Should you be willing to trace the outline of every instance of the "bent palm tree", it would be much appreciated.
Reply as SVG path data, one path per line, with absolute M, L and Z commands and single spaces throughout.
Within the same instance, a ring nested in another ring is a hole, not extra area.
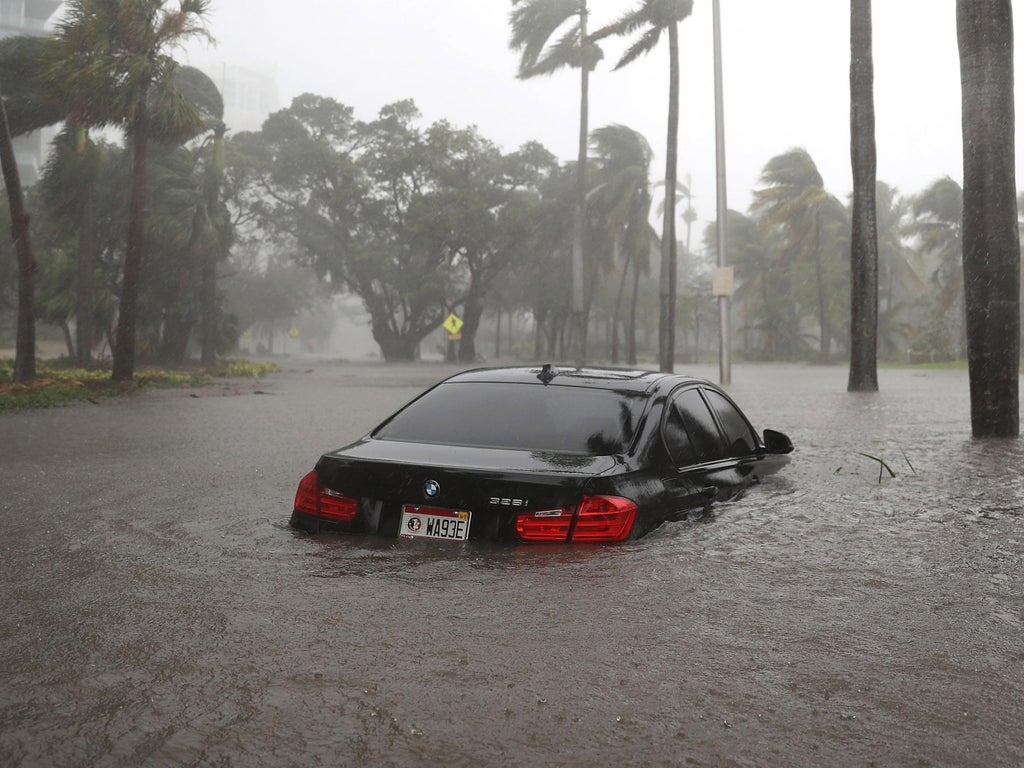
M 665 183 L 666 194 L 662 236 L 662 258 L 660 288 L 659 351 L 660 370 L 670 372 L 674 369 L 677 254 L 677 242 L 675 232 L 679 99 L 679 73 L 678 24 L 692 13 L 693 0 L 642 0 L 641 4 L 614 23 L 594 33 L 592 39 L 596 40 L 612 34 L 620 35 L 641 34 L 619 60 L 614 69 L 620 69 L 655 48 L 663 32 L 667 32 L 669 43 L 669 61 L 670 73 Z
M 759 181 L 767 186 L 755 191 L 751 209 L 764 227 L 781 235 L 788 259 L 793 262 L 810 262 L 814 267 L 820 332 L 819 345 L 819 357 L 823 363 L 829 358 L 831 345 L 831 319 L 826 277 L 824 243 L 829 220 L 835 218 L 838 202 L 824 189 L 822 177 L 810 156 L 804 149 L 793 149 L 770 160 L 763 171 Z
M 43 81 L 58 92 L 78 96 L 70 103 L 69 119 L 76 124 L 88 126 L 121 125 L 131 139 L 133 156 L 128 231 L 115 344 L 112 379 L 127 380 L 133 378 L 146 197 L 147 156 L 154 115 L 158 115 L 170 135 L 195 136 L 203 126 L 199 113 L 181 94 L 174 77 L 178 65 L 165 51 L 186 39 L 206 33 L 201 21 L 209 6 L 208 0 L 180 0 L 177 10 L 165 9 L 165 0 L 70 0 L 65 17 L 58 25 L 56 38 L 59 54 L 43 74 Z
M 622 257 L 622 273 L 612 319 L 612 364 L 619 363 L 618 332 L 620 311 L 629 269 L 633 268 L 633 292 L 628 333 L 630 350 L 635 350 L 635 310 L 637 299 L 639 273 L 648 271 L 651 249 L 655 236 L 648 221 L 652 203 L 650 187 L 650 164 L 653 154 L 649 145 L 642 135 L 622 125 L 610 125 L 593 131 L 592 138 L 600 168 L 600 182 L 590 191 L 589 196 L 600 213 L 608 236 L 616 245 L 616 249 Z
M 965 343 L 965 320 L 963 294 L 963 272 L 962 263 L 963 241 L 962 229 L 963 215 L 963 191 L 959 184 L 948 176 L 934 182 L 911 201 L 912 219 L 906 228 L 907 233 L 917 239 L 917 248 L 931 265 L 930 280 L 938 291 L 934 321 L 940 326 L 942 317 L 952 309 L 956 312 L 957 341 L 958 353 Z
M 576 317 L 575 342 L 578 349 L 577 356 L 581 364 L 586 355 L 586 319 L 584 311 L 584 239 L 587 181 L 588 120 L 589 106 L 589 75 L 603 56 L 600 48 L 587 37 L 588 10 L 586 0 L 512 0 L 514 8 L 510 16 L 512 32 L 510 47 L 521 53 L 518 77 L 524 79 L 550 74 L 565 67 L 580 68 L 580 110 L 575 207 L 574 211 L 571 270 L 573 312 Z

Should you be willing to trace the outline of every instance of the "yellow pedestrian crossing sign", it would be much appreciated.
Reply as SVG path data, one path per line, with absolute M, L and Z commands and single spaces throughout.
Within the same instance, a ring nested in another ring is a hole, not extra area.
M 451 313 L 445 320 L 442 325 L 452 336 L 458 334 L 464 324 L 464 323 L 458 316 L 453 313 Z

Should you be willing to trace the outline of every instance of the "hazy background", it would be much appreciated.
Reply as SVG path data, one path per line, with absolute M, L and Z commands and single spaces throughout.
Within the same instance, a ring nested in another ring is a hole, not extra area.
M 187 59 L 214 71 L 223 64 L 250 67 L 275 76 L 281 108 L 303 91 L 330 96 L 354 108 L 358 119 L 372 119 L 384 104 L 413 97 L 428 123 L 443 118 L 459 126 L 477 125 L 481 134 L 509 152 L 528 140 L 538 139 L 562 160 L 575 160 L 578 125 L 579 81 L 577 72 L 563 71 L 545 79 L 517 80 L 517 54 L 509 49 L 509 0 L 345 0 L 330 4 L 315 0 L 214 0 L 208 22 L 218 45 L 193 44 Z M 829 191 L 844 199 L 850 191 L 848 70 L 849 64 L 849 3 L 814 0 L 721 0 L 729 207 L 745 211 L 763 166 L 772 157 L 796 146 L 805 147 L 818 165 Z M 941 175 L 962 180 L 959 71 L 954 0 L 891 0 L 873 4 L 878 177 L 907 194 L 917 193 Z M 693 15 L 680 26 L 681 72 L 680 179 L 691 173 L 696 208 L 702 221 L 715 217 L 712 16 L 710 0 L 695 0 Z M 606 41 L 605 58 L 591 78 L 590 129 L 619 122 L 643 133 L 656 152 L 653 176 L 662 179 L 667 111 L 667 39 L 653 53 L 618 72 L 610 71 L 625 46 L 620 40 Z M 636 4 L 625 0 L 590 0 L 592 29 L 611 21 Z

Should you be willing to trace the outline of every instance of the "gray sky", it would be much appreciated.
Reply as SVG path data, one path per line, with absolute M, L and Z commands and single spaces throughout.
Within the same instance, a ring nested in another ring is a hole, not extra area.
M 219 45 L 190 53 L 195 64 L 208 58 L 264 70 L 276 75 L 283 107 L 302 91 L 330 96 L 354 108 L 358 119 L 372 119 L 384 104 L 412 97 L 428 122 L 444 118 L 458 126 L 476 125 L 482 135 L 509 152 L 528 140 L 538 140 L 563 160 L 575 159 L 578 130 L 579 84 L 577 72 L 564 71 L 542 79 L 516 80 L 517 55 L 508 48 L 509 0 L 289 0 L 213 0 L 209 26 Z M 849 3 L 842 0 L 721 0 L 725 91 L 728 199 L 730 207 L 746 210 L 763 166 L 770 158 L 795 146 L 809 150 L 830 192 L 844 199 L 851 190 L 849 150 Z M 878 177 L 909 195 L 944 175 L 962 180 L 959 70 L 955 25 L 955 0 L 876 0 L 874 7 L 875 92 Z M 711 0 L 695 0 L 694 14 L 680 26 L 681 67 L 680 179 L 690 173 L 699 219 L 715 217 L 715 160 Z M 610 71 L 625 45 L 612 39 L 605 46 L 605 59 L 591 78 L 590 129 L 617 122 L 643 133 L 656 153 L 652 178 L 663 178 L 667 110 L 668 40 L 646 57 L 618 72 Z M 635 5 L 636 0 L 591 0 L 593 25 L 605 24 Z

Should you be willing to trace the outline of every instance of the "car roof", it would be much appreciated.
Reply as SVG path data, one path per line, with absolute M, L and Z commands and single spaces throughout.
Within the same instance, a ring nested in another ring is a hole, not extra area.
M 666 381 L 673 384 L 691 382 L 705 384 L 706 380 L 680 374 L 670 374 L 644 370 L 606 367 L 585 367 L 545 365 L 541 366 L 483 368 L 466 371 L 448 378 L 444 383 L 514 383 L 568 387 L 581 387 L 645 392 Z

